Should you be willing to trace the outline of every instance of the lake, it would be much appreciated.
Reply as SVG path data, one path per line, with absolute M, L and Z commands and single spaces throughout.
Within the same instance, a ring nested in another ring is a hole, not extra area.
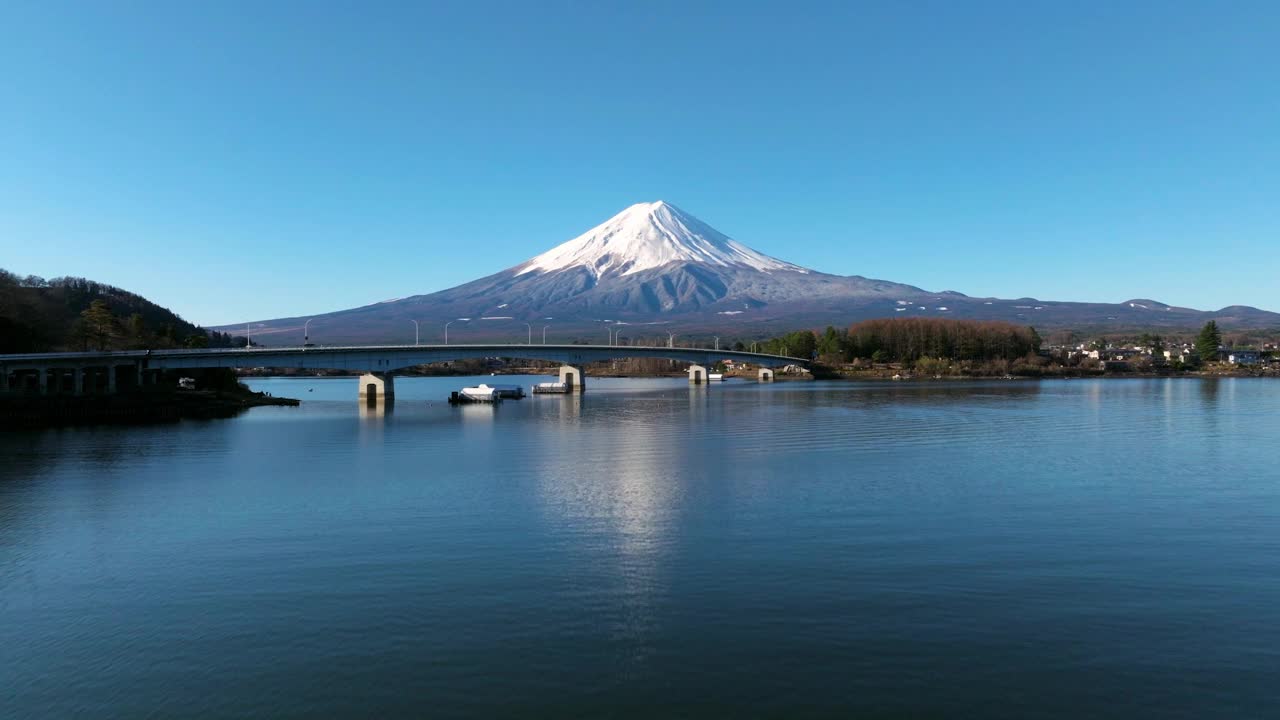
M 1280 715 L 1280 383 L 1254 379 L 725 384 L 691 389 L 683 380 L 589 379 L 585 396 L 537 396 L 490 406 L 449 407 L 442 399 L 472 379 L 397 378 L 397 402 L 389 414 L 361 411 L 354 379 L 253 379 L 252 388 L 303 399 L 301 408 L 258 407 L 234 419 L 139 427 L 97 427 L 0 434 L 0 716 L 7 717 L 946 717 L 1274 717 Z M 543 378 L 494 378 L 528 385 Z

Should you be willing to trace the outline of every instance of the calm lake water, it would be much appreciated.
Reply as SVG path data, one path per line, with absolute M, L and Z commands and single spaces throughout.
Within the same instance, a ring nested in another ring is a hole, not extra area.
M 440 401 L 464 379 L 398 379 L 392 414 L 361 414 L 354 379 L 270 379 L 252 386 L 305 400 L 300 408 L 257 408 L 235 419 L 137 428 L 89 428 L 0 435 L 0 717 L 961 717 L 1278 717 L 1280 708 L 1280 383 L 1245 379 L 872 384 L 730 383 L 691 390 L 682 380 L 589 380 L 586 397 L 539 396 L 491 407 L 452 408 Z

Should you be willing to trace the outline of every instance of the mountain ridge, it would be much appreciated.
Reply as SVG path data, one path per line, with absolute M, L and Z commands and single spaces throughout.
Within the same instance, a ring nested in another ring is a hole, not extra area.
M 593 337 L 602 324 L 675 325 L 683 331 L 753 336 L 784 329 L 838 325 L 876 317 L 927 316 L 1011 321 L 1043 328 L 1144 326 L 1191 329 L 1212 318 L 1229 327 L 1280 327 L 1280 314 L 1237 305 L 1210 313 L 1139 298 L 1115 304 L 972 297 L 953 290 L 934 292 L 906 284 L 854 275 L 834 275 L 793 264 L 754 250 L 672 204 L 660 201 L 633 204 L 582 234 L 515 265 L 454 287 L 320 315 L 251 322 L 256 337 L 278 335 L 281 342 L 299 342 L 303 323 L 308 318 L 315 337 L 344 341 L 378 341 L 404 337 L 412 319 L 427 324 L 457 323 L 452 334 L 480 338 L 508 337 L 549 323 L 560 336 Z M 232 330 L 245 327 L 239 323 L 220 327 Z

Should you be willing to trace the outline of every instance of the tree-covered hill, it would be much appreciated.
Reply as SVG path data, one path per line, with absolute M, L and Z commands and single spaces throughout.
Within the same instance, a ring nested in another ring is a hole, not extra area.
M 186 346 L 230 346 L 234 340 L 231 336 L 206 330 L 183 319 L 171 311 L 123 289 L 82 278 L 65 277 L 48 280 L 35 276 L 20 277 L 0 268 L 0 353 L 158 348 Z

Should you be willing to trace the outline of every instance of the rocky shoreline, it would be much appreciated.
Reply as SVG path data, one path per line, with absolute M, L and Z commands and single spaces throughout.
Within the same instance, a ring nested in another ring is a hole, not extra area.
M 209 419 L 233 417 L 247 409 L 260 406 L 297 406 L 301 401 L 290 398 L 281 398 L 243 389 L 234 391 L 196 390 L 162 390 L 104 395 L 66 396 L 12 395 L 0 396 L 0 428 L 8 429 L 57 427 L 79 425 L 112 424 L 139 424 L 177 422 L 183 419 Z

